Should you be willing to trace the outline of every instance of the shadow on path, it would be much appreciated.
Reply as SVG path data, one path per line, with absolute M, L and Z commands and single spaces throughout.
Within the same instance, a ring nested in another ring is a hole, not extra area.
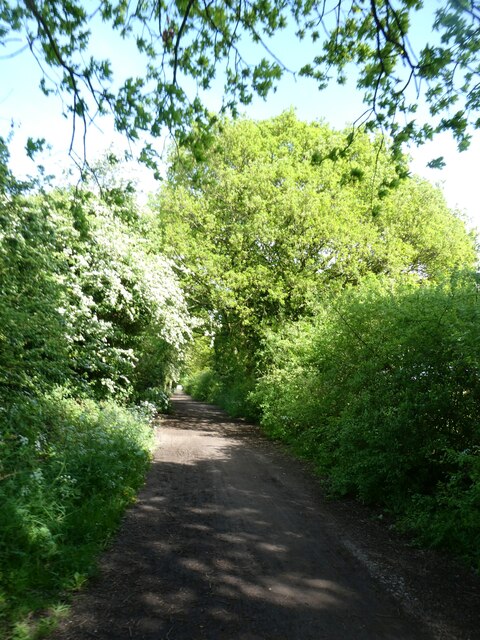
M 422 639 L 431 638 L 421 624 L 407 617 L 341 544 L 335 522 L 324 510 L 314 484 L 282 451 L 261 437 L 255 427 L 231 421 L 219 410 L 181 395 L 174 397 L 175 415 L 162 419 L 157 432 L 158 446 L 151 472 L 137 502 L 127 513 L 117 540 L 111 550 L 104 555 L 99 576 L 75 602 L 70 618 L 53 636 L 59 640 L 101 639 L 238 640 L 345 640 Z

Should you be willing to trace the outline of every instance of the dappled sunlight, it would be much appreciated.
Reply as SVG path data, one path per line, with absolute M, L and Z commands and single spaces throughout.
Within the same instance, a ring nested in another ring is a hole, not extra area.
M 424 638 L 421 632 L 412 634 L 395 608 L 384 598 L 379 602 L 378 593 L 358 564 L 339 542 L 327 516 L 322 512 L 313 489 L 295 469 L 286 470 L 284 455 L 258 438 L 255 448 L 248 446 L 254 427 L 228 421 L 223 413 L 212 407 L 209 420 L 204 414 L 204 405 L 196 405 L 188 398 L 175 396 L 175 416 L 164 418 L 158 430 L 158 447 L 147 487 L 127 516 L 126 526 L 114 550 L 104 558 L 102 569 L 103 581 L 119 582 L 131 591 L 124 608 L 99 600 L 84 622 L 84 632 L 106 640 L 110 638 L 108 626 L 103 625 L 105 607 L 115 609 L 116 626 L 126 629 L 127 638 L 184 640 L 209 639 L 306 640 L 355 638 L 355 640 Z M 128 543 L 128 529 L 135 532 L 135 547 Z

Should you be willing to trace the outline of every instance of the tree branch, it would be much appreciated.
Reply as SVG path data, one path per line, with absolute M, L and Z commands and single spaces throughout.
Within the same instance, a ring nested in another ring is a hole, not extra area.
M 178 32 L 175 44 L 174 51 L 174 57 L 173 80 L 173 84 L 176 85 L 177 83 L 178 54 L 178 52 L 181 38 L 187 22 L 189 15 L 194 3 L 194 0 L 189 0 L 188 4 L 185 11 L 181 25 Z

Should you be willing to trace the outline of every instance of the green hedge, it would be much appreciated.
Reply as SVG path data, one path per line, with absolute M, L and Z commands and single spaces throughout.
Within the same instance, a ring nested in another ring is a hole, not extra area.
M 480 302 L 474 278 L 465 278 L 444 286 L 408 283 L 397 285 L 373 279 L 354 289 L 350 289 L 321 311 L 314 322 L 294 325 L 270 337 L 266 350 L 272 364 L 257 386 L 253 399 L 261 406 L 263 427 L 273 436 L 292 443 L 300 453 L 315 461 L 320 472 L 328 475 L 331 491 L 338 495 L 354 495 L 366 503 L 379 505 L 396 515 L 401 528 L 414 533 L 423 544 L 452 551 L 480 569 Z
M 184 386 L 187 393 L 197 400 L 219 405 L 233 417 L 243 417 L 249 420 L 258 421 L 259 417 L 258 406 L 252 400 L 252 392 L 254 388 L 254 381 L 243 375 L 241 371 L 238 372 L 238 380 L 234 383 L 225 379 L 211 368 L 207 368 L 190 375 L 185 382 Z

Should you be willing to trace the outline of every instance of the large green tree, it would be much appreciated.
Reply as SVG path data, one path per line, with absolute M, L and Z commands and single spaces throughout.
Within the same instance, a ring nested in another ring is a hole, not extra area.
M 221 123 L 214 142 L 200 163 L 189 150 L 174 156 L 167 183 L 161 191 L 159 203 L 161 233 L 164 245 L 178 264 L 184 266 L 184 276 L 198 305 L 216 309 L 232 309 L 245 325 L 257 325 L 264 319 L 296 316 L 311 312 L 325 287 L 342 287 L 348 283 L 356 283 L 369 273 L 385 273 L 395 276 L 406 273 L 432 277 L 474 260 L 473 244 L 460 220 L 449 211 L 439 190 L 422 180 L 410 178 L 399 179 L 389 153 L 380 138 L 372 141 L 364 134 L 353 139 L 346 133 L 333 131 L 325 124 L 300 122 L 292 111 L 262 122 L 246 120 Z
M 81 0 L 1 0 L 0 5 L 0 41 L 12 57 L 18 48 L 18 33 L 39 62 L 43 73 L 41 88 L 47 94 L 58 90 L 65 98 L 65 109 L 86 128 L 97 113 L 113 112 L 116 128 L 134 140 L 142 130 L 159 137 L 165 124 L 182 142 L 191 141 L 191 123 L 202 124 L 199 130 L 206 134 L 211 120 L 202 97 L 217 78 L 225 79 L 223 109 L 236 113 L 239 105 L 248 104 L 254 95 L 266 97 L 286 72 L 313 78 L 322 89 L 332 78 L 343 84 L 354 63 L 358 71 L 357 85 L 363 93 L 367 109 L 358 121 L 383 128 L 393 136 L 398 148 L 405 139 L 426 140 L 439 131 L 452 130 L 460 149 L 467 148 L 472 130 L 480 126 L 479 55 L 480 8 L 474 0 L 443 0 L 430 12 L 431 27 L 420 46 L 411 38 L 412 28 L 426 3 L 421 0 L 327 0 L 321 3 L 310 0 L 167 0 L 141 0 L 131 3 L 126 0 L 98 0 L 92 3 Z M 91 45 L 92 37 L 106 29 L 113 30 L 142 56 L 141 70 L 136 77 L 119 77 L 115 61 L 98 57 Z M 318 48 L 312 60 L 298 69 L 290 69 L 288 61 L 275 55 L 275 34 L 290 29 L 293 47 L 312 40 Z M 419 97 L 424 98 L 431 109 L 429 122 L 418 121 L 416 110 Z M 153 147 L 146 145 L 142 159 L 152 160 Z M 259 45 L 252 54 L 251 43 Z M 192 78 L 197 89 L 190 90 Z
M 222 123 L 210 148 L 199 163 L 190 150 L 176 155 L 158 203 L 162 249 L 174 259 L 195 312 L 207 312 L 208 319 L 213 322 L 217 353 L 223 363 L 252 375 L 257 362 L 257 351 L 265 331 L 279 327 L 284 321 L 314 314 L 322 300 L 350 284 L 358 284 L 369 274 L 386 274 L 394 279 L 409 274 L 417 278 L 435 279 L 455 268 L 474 265 L 474 244 L 462 221 L 449 211 L 440 192 L 422 180 L 410 178 L 398 179 L 397 168 L 381 138 L 371 141 L 365 133 L 354 137 L 330 129 L 326 124 L 299 122 L 291 111 L 262 123 L 246 120 Z

